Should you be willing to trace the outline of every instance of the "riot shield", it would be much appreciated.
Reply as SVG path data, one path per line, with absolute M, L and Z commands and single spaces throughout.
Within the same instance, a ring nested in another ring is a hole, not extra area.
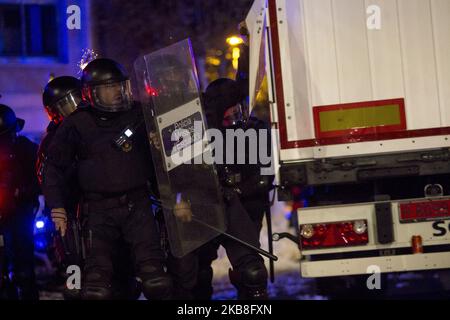
M 150 140 L 152 154 L 171 252 L 176 257 L 182 257 L 203 245 L 226 230 L 226 223 L 223 197 L 214 165 L 204 159 L 212 159 L 212 152 L 208 145 L 206 134 L 206 121 L 201 102 L 197 74 L 190 41 L 185 40 L 140 58 L 135 61 L 135 69 L 147 130 Z M 190 204 L 193 216 L 192 222 L 183 222 L 175 217 L 173 208 L 181 199 Z

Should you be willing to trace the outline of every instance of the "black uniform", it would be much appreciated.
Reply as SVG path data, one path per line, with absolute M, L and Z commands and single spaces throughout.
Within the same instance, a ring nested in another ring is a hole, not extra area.
M 11 287 L 6 297 L 12 299 L 38 299 L 38 292 L 35 284 L 34 261 L 34 243 L 33 234 L 35 214 L 39 206 L 39 188 L 34 168 L 36 158 L 37 146 L 28 139 L 21 136 L 16 137 L 16 128 L 8 132 L 0 134 L 0 215 L 0 232 L 3 236 L 4 243 L 3 254 L 5 264 L 0 263 L 0 274 L 9 276 Z M 2 120 L 2 127 L 8 122 L 8 118 L 15 113 L 7 107 L 0 104 L 0 112 Z M 17 125 L 19 132 L 24 123 Z M 14 114 L 14 123 L 16 127 L 16 119 Z M 0 260 L 2 260 L 2 254 L 0 249 Z M 5 118 L 4 113 L 9 113 Z
M 76 169 L 74 164 L 68 168 L 67 172 L 63 173 L 67 184 L 67 188 L 63 190 L 63 193 L 66 205 L 66 209 L 71 219 L 76 217 L 76 213 L 79 199 L 79 194 L 78 185 L 76 181 Z M 38 150 L 37 155 L 36 170 L 38 179 L 40 184 L 42 184 L 44 179 L 43 175 L 46 164 L 46 160 L 48 156 L 48 150 L 58 129 L 61 124 L 51 121 L 47 128 L 46 133 L 41 142 Z
M 233 153 L 236 157 L 234 164 L 219 165 L 218 168 L 222 183 L 226 188 L 235 194 L 244 209 L 235 220 L 236 227 L 243 233 L 252 231 L 253 237 L 259 239 L 264 214 L 270 209 L 269 196 L 274 176 L 261 175 L 262 165 L 258 162 L 254 164 L 250 164 L 249 150 L 251 150 L 247 139 L 245 149 L 245 164 L 237 164 L 238 150 L 236 144 L 234 150 L 227 150 L 225 145 L 224 154 Z M 205 101 L 209 124 L 212 127 L 222 129 L 225 133 L 225 129 L 254 129 L 258 135 L 258 130 L 268 130 L 267 148 L 270 152 L 270 132 L 268 127 L 265 123 L 254 118 L 250 118 L 246 123 L 238 123 L 231 127 L 223 128 L 221 123 L 226 110 L 240 102 L 243 98 L 242 88 L 234 81 L 227 79 L 218 79 L 210 85 L 205 95 Z M 217 257 L 217 251 L 222 242 L 214 241 L 200 248 L 198 281 L 194 291 L 196 299 L 210 299 L 213 292 L 212 284 L 213 272 L 211 265 Z M 237 288 L 240 298 L 252 298 L 252 291 L 258 296 L 264 287 L 266 279 L 262 277 L 253 279 L 254 290 L 246 290 L 245 278 L 240 270 L 233 267 L 234 271 L 230 271 L 230 279 Z M 259 154 L 259 138 L 256 153 Z M 252 222 L 248 225 L 248 216 Z
M 249 296 L 242 296 L 239 298 L 252 298 L 251 295 L 255 298 L 260 297 L 264 290 L 267 282 L 267 272 L 264 266 L 263 258 L 259 254 L 235 241 L 224 236 L 220 236 L 183 258 L 168 257 L 168 269 L 174 280 L 175 297 L 181 299 L 191 299 L 198 298 L 196 286 L 199 280 L 199 276 L 204 259 L 211 263 L 217 256 L 217 248 L 221 245 L 225 248 L 228 258 L 234 270 L 236 270 L 241 282 L 249 294 Z M 256 247 L 260 247 L 259 238 L 251 220 L 241 203 L 237 195 L 231 189 L 226 189 L 225 209 L 228 226 L 226 232 Z
M 47 128 L 46 133 L 39 146 L 36 165 L 36 171 L 39 182 L 42 185 L 44 179 L 43 175 L 47 159 L 49 147 L 62 121 L 82 104 L 81 81 L 73 77 L 67 76 L 63 76 L 52 79 L 45 87 L 42 96 L 42 100 L 45 111 L 51 120 Z M 78 203 L 80 199 L 78 186 L 75 175 L 75 167 L 73 166 L 65 172 L 64 177 L 67 186 L 64 193 L 68 218 L 68 231 L 64 238 L 60 238 L 58 233 L 53 233 L 51 257 L 55 259 L 58 270 L 63 276 L 63 280 L 67 280 L 66 267 L 73 265 L 82 266 L 82 261 L 80 235 L 77 215 Z M 63 291 L 64 298 L 70 300 L 79 298 L 79 290 L 70 290 L 66 288 Z M 47 205 L 44 212 L 50 216 L 50 211 Z
M 259 239 L 264 214 L 270 209 L 269 194 L 274 176 L 261 176 L 260 170 L 262 166 L 257 165 L 233 165 L 219 166 L 219 171 L 222 178 L 222 184 L 226 186 L 226 191 L 233 193 L 236 197 L 235 202 L 239 202 L 240 206 L 239 210 L 234 209 L 230 210 L 230 214 L 234 216 L 234 222 L 230 222 L 230 230 L 234 231 L 233 235 L 239 235 L 240 239 L 243 234 L 249 233 L 253 239 Z M 203 246 L 199 251 L 199 271 L 198 278 L 194 293 L 196 299 L 206 300 L 212 297 L 213 290 L 212 286 L 213 272 L 211 265 L 214 260 L 218 258 L 217 252 L 221 244 L 226 248 L 224 244 L 224 240 L 229 241 L 224 238 L 220 241 L 213 241 Z M 241 291 L 246 291 L 242 288 L 240 276 L 236 271 L 241 269 L 236 267 L 232 264 L 234 271 L 230 271 L 230 279 L 237 288 Z M 244 292 L 238 292 L 244 298 L 248 298 Z M 248 241 L 254 245 L 254 241 Z M 259 126 L 264 126 L 260 122 Z M 264 283 L 264 280 L 259 284 Z
M 54 79 L 47 84 L 43 93 L 43 104 L 50 119 L 52 119 L 47 128 L 47 132 L 40 145 L 38 153 L 37 171 L 39 180 L 42 184 L 43 177 L 43 173 L 46 163 L 49 147 L 61 122 L 76 109 L 86 107 L 82 99 L 82 86 L 81 81 L 73 77 L 67 76 L 62 76 Z M 81 201 L 81 196 L 76 175 L 76 162 L 74 166 L 70 167 L 65 174 L 65 185 L 69 187 L 64 191 L 68 221 L 67 232 L 60 242 L 56 236 L 55 251 L 55 256 L 64 274 L 68 265 L 77 265 L 81 267 L 84 265 L 84 256 L 83 247 L 85 243 L 81 237 L 80 222 L 78 215 L 78 205 Z M 135 297 L 140 294 L 136 288 L 133 269 L 129 257 L 130 250 L 124 244 L 122 240 L 116 245 L 120 248 L 115 251 L 114 262 L 114 273 L 116 277 L 114 280 L 114 288 L 119 288 L 117 297 L 126 299 Z M 71 290 L 65 289 L 63 292 L 65 299 L 75 299 L 79 298 L 79 290 Z
M 246 164 L 224 165 L 222 176 L 225 180 L 224 183 L 236 190 L 242 203 L 253 222 L 259 235 L 262 228 L 262 222 L 265 212 L 270 209 L 269 193 L 273 188 L 274 175 L 262 175 L 261 169 L 270 167 L 270 164 L 263 165 L 259 160 L 254 164 L 250 164 L 249 153 L 250 147 L 247 140 L 246 151 Z M 270 129 L 266 123 L 253 117 L 251 117 L 245 124 L 243 128 L 244 132 L 247 130 L 256 130 L 257 135 L 259 130 L 267 130 L 267 149 L 270 157 L 271 143 Z M 258 136 L 257 151 L 259 155 L 259 138 Z
M 70 76 L 63 76 L 52 79 L 45 87 L 42 97 L 42 101 L 47 114 L 51 120 L 47 128 L 46 133 L 41 142 L 39 147 L 36 168 L 37 175 L 40 183 L 42 184 L 44 179 L 43 174 L 50 145 L 59 127 L 63 120 L 78 108 L 83 106 L 80 80 Z M 66 204 L 66 209 L 71 220 L 75 219 L 78 201 L 79 201 L 78 186 L 75 178 L 74 180 L 75 168 L 73 165 L 64 173 L 66 189 L 63 190 Z
M 213 275 L 211 264 L 217 257 L 217 251 L 220 245 L 224 247 L 233 270 L 230 274 L 231 281 L 238 289 L 240 299 L 262 299 L 266 298 L 267 274 L 263 259 L 257 252 L 235 241 L 224 236 L 219 236 L 189 255 L 180 259 L 169 258 L 169 271 L 174 278 L 174 289 L 181 299 L 210 299 L 213 293 L 212 282 Z M 222 178 L 221 182 L 224 194 L 227 228 L 226 232 L 256 247 L 260 247 L 259 238 L 259 231 L 263 214 L 256 209 L 252 212 L 255 216 L 250 216 L 239 195 L 235 188 L 225 183 L 226 178 Z M 218 166 L 219 176 L 225 177 L 225 166 Z
M 111 257 L 114 250 L 113 244 L 121 235 L 132 248 L 134 255 L 137 274 L 143 281 L 143 290 L 149 297 L 158 298 L 167 292 L 150 292 L 147 287 L 155 288 L 154 281 L 167 283 L 168 280 L 162 269 L 163 255 L 148 195 L 149 180 L 152 176 L 148 142 L 145 133 L 136 136 L 131 150 L 126 152 L 115 147 L 113 141 L 127 125 L 135 122 L 142 117 L 140 108 L 136 105 L 131 111 L 111 114 L 102 113 L 92 108 L 79 109 L 66 119 L 59 129 L 50 147 L 45 177 L 44 189 L 47 203 L 53 208 L 64 208 L 66 204 L 60 187 L 63 182 L 64 171 L 77 159 L 77 174 L 84 201 L 82 212 L 87 218 L 83 230 L 90 241 L 90 249 L 87 257 L 83 290 L 90 289 L 86 298 L 95 298 L 96 292 L 101 298 L 109 287 L 113 271 Z
M 43 171 L 46 155 L 47 157 L 47 152 L 53 138 L 59 126 L 59 124 L 58 124 L 53 121 L 51 121 L 47 127 L 46 132 L 46 133 L 41 141 L 41 142 L 38 149 L 36 166 L 38 178 L 40 183 L 42 183 L 43 175 Z

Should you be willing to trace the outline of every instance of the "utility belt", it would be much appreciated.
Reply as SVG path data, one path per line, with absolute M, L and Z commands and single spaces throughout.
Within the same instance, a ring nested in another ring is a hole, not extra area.
M 245 177 L 239 172 L 235 172 L 229 171 L 222 175 L 221 182 L 225 189 L 227 188 L 231 189 L 236 192 L 239 197 L 242 201 L 253 201 L 251 200 L 261 201 L 266 198 L 268 198 L 268 188 L 264 181 L 262 177 L 260 180 L 254 180 L 253 183 L 249 183 L 249 181 L 245 181 L 243 180 L 249 177 Z
M 84 195 L 83 200 L 83 213 L 106 210 L 126 206 L 134 206 L 135 203 L 147 198 L 149 198 L 150 194 L 149 190 L 146 186 L 134 189 L 125 193 L 112 194 L 88 193 Z
M 71 235 L 73 242 L 71 246 L 67 241 L 69 239 L 61 239 L 66 256 L 75 255 L 72 259 L 78 259 L 82 265 L 83 264 L 92 246 L 92 235 L 86 227 L 85 223 L 87 217 L 91 212 L 100 211 L 126 206 L 130 209 L 138 202 L 143 200 L 149 198 L 149 190 L 146 185 L 132 190 L 125 193 L 115 193 L 111 194 L 99 193 L 85 193 L 80 207 L 81 211 L 78 215 L 79 219 L 74 219 L 69 223 Z

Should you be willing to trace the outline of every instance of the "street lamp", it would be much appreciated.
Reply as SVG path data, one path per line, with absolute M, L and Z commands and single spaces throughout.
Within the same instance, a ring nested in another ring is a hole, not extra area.
M 237 36 L 231 36 L 226 39 L 226 42 L 231 46 L 237 46 L 243 43 L 244 43 L 244 41 L 241 37 Z
M 238 66 L 238 60 L 240 56 L 240 50 L 238 46 L 244 43 L 244 40 L 239 36 L 231 36 L 227 38 L 226 41 L 231 48 L 232 50 L 232 64 L 234 69 L 237 70 Z

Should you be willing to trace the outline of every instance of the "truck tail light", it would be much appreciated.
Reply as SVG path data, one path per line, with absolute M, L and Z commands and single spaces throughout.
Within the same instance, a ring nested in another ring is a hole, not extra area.
M 405 223 L 418 222 L 423 221 L 441 219 L 450 219 L 450 199 L 446 200 L 439 199 L 441 200 L 430 200 L 418 202 L 400 203 L 400 222 Z
M 358 220 L 356 221 L 343 222 L 335 223 L 319 224 L 311 225 L 313 224 L 300 225 L 300 245 L 303 250 L 323 249 L 328 248 L 365 245 L 368 244 L 368 237 L 367 220 Z

